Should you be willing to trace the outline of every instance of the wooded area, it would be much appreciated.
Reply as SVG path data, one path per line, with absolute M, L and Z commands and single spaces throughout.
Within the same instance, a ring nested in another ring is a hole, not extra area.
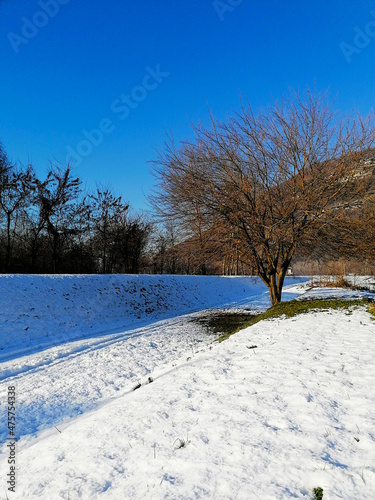
M 121 197 L 116 197 L 109 188 L 99 187 L 91 194 L 84 194 L 82 188 L 82 180 L 74 176 L 71 166 L 51 165 L 45 179 L 40 180 L 31 165 L 24 167 L 12 163 L 1 147 L 0 161 L 0 272 L 23 273 L 139 273 L 144 250 L 150 233 L 151 226 L 143 217 L 131 214 L 128 204 L 124 203 Z

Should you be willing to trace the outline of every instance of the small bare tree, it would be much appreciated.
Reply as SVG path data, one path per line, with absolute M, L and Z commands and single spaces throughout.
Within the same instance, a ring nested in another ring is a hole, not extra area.
M 122 220 L 129 208 L 129 205 L 123 203 L 121 196 L 116 197 L 109 187 L 97 186 L 96 192 L 89 196 L 91 207 L 91 218 L 95 240 L 95 246 L 99 254 L 99 258 L 101 262 L 101 272 L 104 274 L 112 271 L 113 266 L 110 257 L 116 236 L 118 232 L 119 226 Z
M 61 259 L 62 249 L 66 239 L 77 233 L 77 229 L 78 220 L 87 209 L 84 202 L 78 202 L 81 191 L 81 180 L 72 175 L 72 165 L 65 166 L 57 164 L 58 165 L 52 165 L 44 182 L 36 181 L 37 188 L 36 189 L 35 202 L 38 207 L 39 213 L 39 220 L 38 227 L 40 230 L 45 227 L 51 243 L 52 265 L 53 274 L 59 272 L 59 262 Z
M 12 238 L 14 237 L 17 221 L 17 215 L 19 215 L 20 210 L 24 208 L 30 200 L 34 175 L 33 169 L 30 165 L 25 168 L 19 167 L 12 165 L 12 168 L 8 168 L 7 171 L 2 173 L 1 178 L 0 201 L 0 210 L 5 215 L 6 225 L 6 245 L 5 270 L 9 271 L 11 262 L 12 248 Z
M 188 227 L 196 224 L 197 213 L 202 234 L 215 235 L 215 245 L 219 249 L 230 234 L 236 234 L 236 248 L 243 261 L 254 268 L 269 290 L 272 306 L 280 301 L 285 277 L 297 247 L 303 242 L 305 235 L 313 233 L 326 220 L 330 212 L 349 196 L 348 189 L 356 172 L 353 164 L 374 142 L 375 136 L 372 116 L 364 118 L 357 114 L 340 118 L 334 111 L 325 94 L 307 90 L 301 95 L 295 92 L 264 111 L 256 113 L 248 106 L 242 105 L 241 111 L 225 122 L 219 122 L 211 117 L 211 128 L 194 127 L 195 140 L 176 147 L 172 139 L 166 142 L 165 149 L 154 163 L 154 172 L 158 181 L 158 187 L 150 201 L 161 218 L 172 219 Z

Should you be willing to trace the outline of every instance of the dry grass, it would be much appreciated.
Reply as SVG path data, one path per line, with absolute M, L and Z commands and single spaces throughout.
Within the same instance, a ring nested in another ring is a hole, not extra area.
M 311 287 L 314 288 L 319 287 L 317 288 L 326 287 L 330 288 L 333 287 L 348 288 L 352 288 L 352 284 L 351 286 L 344 277 L 343 275 L 339 276 L 331 276 L 323 278 L 319 280 L 315 280 L 311 279 Z
M 371 302 L 368 308 L 368 310 L 374 317 L 375 315 L 375 302 Z
M 371 291 L 368 286 L 363 286 L 355 285 L 349 282 L 343 275 L 339 275 L 335 276 L 331 276 L 325 277 L 315 281 L 312 277 L 310 284 L 311 288 L 327 288 L 336 287 L 340 288 L 347 289 L 362 291 Z

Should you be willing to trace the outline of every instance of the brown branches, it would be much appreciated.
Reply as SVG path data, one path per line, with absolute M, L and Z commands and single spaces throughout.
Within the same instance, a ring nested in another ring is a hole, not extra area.
M 241 241 L 241 253 L 246 248 L 247 258 L 270 289 L 272 303 L 279 301 L 285 274 L 296 250 L 307 232 L 318 228 L 344 197 L 347 201 L 354 193 L 355 177 L 358 172 L 353 166 L 374 143 L 375 137 L 372 117 L 348 116 L 339 119 L 328 102 L 326 95 L 307 90 L 302 96 L 294 92 L 264 112 L 255 113 L 248 105 L 226 122 L 218 122 L 213 117 L 210 129 L 194 127 L 195 141 L 183 144 L 178 148 L 171 142 L 167 143 L 165 150 L 154 164 L 154 170 L 160 186 L 151 201 L 161 217 L 178 219 L 184 227 L 199 227 L 201 231 L 217 231 L 216 242 L 220 248 L 220 233 L 233 234 Z

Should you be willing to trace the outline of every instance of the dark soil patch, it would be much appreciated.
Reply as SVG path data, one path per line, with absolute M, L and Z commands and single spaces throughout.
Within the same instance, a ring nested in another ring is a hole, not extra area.
M 245 311 L 237 312 L 225 312 L 222 311 L 218 312 L 213 312 L 201 317 L 193 319 L 192 321 L 200 324 L 206 328 L 208 334 L 219 334 L 220 338 L 224 336 L 226 337 L 238 331 L 244 326 L 248 326 L 249 322 L 260 315 L 260 313 L 249 312 Z

